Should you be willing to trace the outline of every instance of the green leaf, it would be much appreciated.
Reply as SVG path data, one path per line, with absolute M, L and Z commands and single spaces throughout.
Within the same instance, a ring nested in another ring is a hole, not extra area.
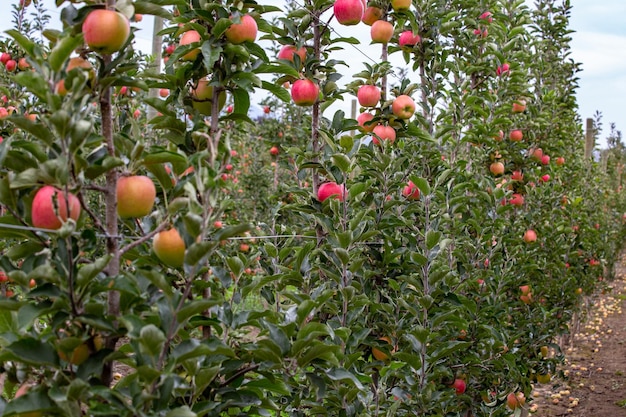
M 191 317 L 197 314 L 201 314 L 212 307 L 219 304 L 219 300 L 215 299 L 198 299 L 192 301 L 188 303 L 182 308 L 178 312 L 176 317 L 178 322 L 182 323 Z
M 140 14 L 151 15 L 158 16 L 165 19 L 170 20 L 172 19 L 172 14 L 166 9 L 158 6 L 153 2 L 149 2 L 138 0 L 134 2 L 135 13 Z
M 250 105 L 250 99 L 248 91 L 241 88 L 237 88 L 232 91 L 234 102 L 234 113 L 237 114 L 247 115 Z
M 58 365 L 58 357 L 53 347 L 38 340 L 33 338 L 24 338 L 12 343 L 4 349 L 9 352 L 17 359 L 25 363 L 33 365 Z
M 272 93 L 275 97 L 279 99 L 285 103 L 289 103 L 291 101 L 291 97 L 289 93 L 286 89 L 271 82 L 263 81 L 262 84 L 262 88 Z
M 344 154 L 338 154 L 331 155 L 331 159 L 334 165 L 338 167 L 343 173 L 348 173 L 352 170 L 351 169 L 352 162 L 349 157 Z
M 430 250 L 434 248 L 440 241 L 442 234 L 441 232 L 437 231 L 429 230 L 426 235 L 426 246 L 428 250 Z
M 325 374 L 332 380 L 337 381 L 348 381 L 354 384 L 359 390 L 363 390 L 364 388 L 363 386 L 356 376 L 344 369 L 337 368 L 330 371 Z
M 222 47 L 218 46 L 214 47 L 208 40 L 202 44 L 201 48 L 203 60 L 203 63 L 206 69 L 211 74 L 214 70 L 215 63 L 219 60 L 222 52 Z
M 167 413 L 165 417 L 195 417 L 198 415 L 192 411 L 188 406 L 183 406 L 172 410 Z
M 22 49 L 26 51 L 28 55 L 32 56 L 34 53 L 35 43 L 26 36 L 19 31 L 14 29 L 12 29 L 5 32 L 14 39 L 19 45 Z
M 160 354 L 164 344 L 166 340 L 164 333 L 157 327 L 153 324 L 148 324 L 142 328 L 140 332 L 139 341 L 141 346 L 141 350 L 151 355 L 156 357 Z
M 41 390 L 30 390 L 24 395 L 13 399 L 7 404 L 2 415 L 6 417 L 14 416 L 39 415 L 51 415 L 50 411 L 54 410 L 54 406 L 50 398 Z
M 420 191 L 422 195 L 429 195 L 431 191 L 431 189 L 428 182 L 425 178 L 418 177 L 412 174 L 409 178 L 418 188 Z
M 77 281 L 78 286 L 81 287 L 85 286 L 107 267 L 111 257 L 110 255 L 106 255 L 102 257 L 97 259 L 93 263 L 85 265 L 78 270 Z
M 49 87 L 46 81 L 43 76 L 36 72 L 32 71 L 22 71 L 14 76 L 14 80 L 19 84 L 25 88 L 36 96 L 41 100 L 45 102 L 47 99 L 47 95 L 49 91 Z
M 48 61 L 52 69 L 57 72 L 61 71 L 65 63 L 76 49 L 83 44 L 84 41 L 82 36 L 69 36 L 63 38 L 58 42 L 56 44 L 48 56 Z

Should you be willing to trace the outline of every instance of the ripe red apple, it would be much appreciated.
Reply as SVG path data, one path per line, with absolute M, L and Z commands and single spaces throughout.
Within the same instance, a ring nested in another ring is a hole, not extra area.
M 556 160 L 556 164 L 557 166 L 561 166 L 565 164 L 565 158 L 563 157 L 557 157 Z
M 234 111 L 234 107 L 232 104 L 228 106 L 226 110 L 226 112 L 230 114 L 231 113 Z
M 4 107 L 0 107 L 0 120 L 3 120 L 9 117 L 9 113 L 7 109 Z
M 274 146 L 270 148 L 270 154 L 273 156 L 277 156 L 279 153 L 280 152 L 278 147 L 276 146 Z
M 505 165 L 501 162 L 494 162 L 490 165 L 489 169 L 492 174 L 496 176 L 502 175 L 503 174 L 505 170 Z
M 264 106 L 263 110 L 265 114 L 269 114 L 271 112 L 271 108 L 268 106 Z
M 225 35 L 228 41 L 234 44 L 240 44 L 246 42 L 255 42 L 258 30 L 258 27 L 256 22 L 252 16 L 246 14 L 246 15 L 241 16 L 240 23 L 234 23 L 226 30 Z
M 116 191 L 117 199 L 117 209 L 118 215 L 122 218 L 143 217 L 150 214 L 154 205 L 156 194 L 156 188 L 152 180 L 146 176 L 139 175 L 137 176 L 128 176 L 119 178 Z
M 458 378 L 456 379 L 455 379 L 452 385 L 452 386 L 455 390 L 457 395 L 459 395 L 463 394 L 466 390 L 466 382 L 463 380 Z
M 409 30 L 402 32 L 399 37 L 399 42 L 398 42 L 401 47 L 412 47 L 421 42 L 421 36 Z
M 523 240 L 527 243 L 531 243 L 536 241 L 537 237 L 537 235 L 535 231 L 531 229 L 529 229 L 524 233 L 523 238 Z
M 348 26 L 358 24 L 361 20 L 363 16 L 365 8 L 363 2 L 360 0 L 335 0 L 333 7 L 335 17 L 340 24 Z
M 420 191 L 418 187 L 411 181 L 409 180 L 406 186 L 404 187 L 402 191 L 402 195 L 409 200 L 419 200 L 420 196 Z
M 398 12 L 399 11 L 405 11 L 409 9 L 413 1 L 409 0 L 391 0 L 391 5 L 394 11 Z
M 509 204 L 516 206 L 522 206 L 524 203 L 524 198 L 522 194 L 517 193 L 516 192 L 510 200 L 509 199 Z
M 502 141 L 504 137 L 504 132 L 501 130 L 499 130 L 498 134 L 493 136 L 493 139 L 499 142 L 500 141 Z
M 301 46 L 298 50 L 294 45 L 284 45 L 280 50 L 277 56 L 278 59 L 288 60 L 286 61 L 294 62 L 294 56 L 297 55 L 300 57 L 300 62 L 303 63 L 306 58 L 306 48 Z
M 135 22 L 139 23 L 140 22 L 143 20 L 143 15 L 141 14 L 135 14 L 134 17 Z
M 546 174 L 544 175 L 539 179 L 544 182 L 548 182 L 550 179 L 551 178 L 550 175 Z
M 301 106 L 310 106 L 314 104 L 317 100 L 319 95 L 319 87 L 314 81 L 307 79 L 301 79 L 296 81 L 295 81 L 291 89 L 291 96 L 295 104 Z
M 523 133 L 521 130 L 517 129 L 510 132 L 509 137 L 511 141 L 521 141 L 523 138 Z
M 390 41 L 393 36 L 394 28 L 392 23 L 384 20 L 377 20 L 372 24 L 370 32 L 371 36 L 372 42 L 386 44 Z
M 165 52 L 167 55 L 171 55 L 175 51 L 176 47 L 174 44 L 169 44 L 166 48 Z
M 392 111 L 394 115 L 401 119 L 408 119 L 412 117 L 415 111 L 416 106 L 414 100 L 410 96 L 406 95 L 400 95 L 393 101 L 392 106 Z
M 213 86 L 209 85 L 210 81 L 204 78 L 199 80 L 196 87 L 191 89 L 192 106 L 200 113 L 204 115 L 212 115 L 213 95 Z M 226 100 L 226 95 L 224 91 L 221 91 L 218 96 L 218 111 L 224 107 Z
M 529 151 L 529 156 L 535 159 L 540 161 L 543 156 L 543 152 L 541 148 L 532 149 L 532 147 Z
M 190 30 L 183 33 L 179 42 L 180 46 L 186 45 L 197 42 L 200 42 L 201 38 L 200 33 L 194 30 Z M 196 48 L 187 53 L 180 58 L 184 61 L 194 61 L 201 52 L 200 48 Z
M 38 190 L 33 200 L 31 214 L 33 226 L 39 228 L 54 230 L 59 229 L 64 222 L 68 220 L 68 217 L 76 221 L 80 217 L 81 208 L 79 200 L 74 194 L 70 193 L 66 194 L 62 191 L 52 186 L 47 185 Z M 69 217 L 68 214 L 68 202 L 69 204 Z
M 487 23 L 492 23 L 493 20 L 492 13 L 488 11 L 487 11 L 483 13 L 482 13 L 479 18 L 483 21 Z
M 17 66 L 17 62 L 14 60 L 11 59 L 6 62 L 5 67 L 8 72 L 13 72 L 16 70 Z
M 549 165 L 550 161 L 550 156 L 544 154 L 541 158 L 541 163 L 544 165 Z
M 138 109 L 136 109 L 133 113 L 133 117 L 136 119 L 138 119 L 141 115 L 141 111 Z
M 361 21 L 370 27 L 375 21 L 380 20 L 383 14 L 382 10 L 378 7 L 372 6 L 370 6 L 365 9 Z
M 511 180 L 516 181 L 523 181 L 523 173 L 520 171 L 513 171 L 512 175 L 511 176 Z
M 521 113 L 525 111 L 526 109 L 526 101 L 523 99 L 519 99 L 512 104 L 512 112 L 515 113 Z
M 396 136 L 396 132 L 394 128 L 390 126 L 381 125 L 377 125 L 372 132 L 374 135 L 372 138 L 373 143 L 376 145 L 380 144 L 378 137 L 383 140 L 387 140 L 391 143 L 395 142 Z
M 374 85 L 363 85 L 359 87 L 357 94 L 357 98 L 360 106 L 367 107 L 375 107 L 379 103 L 381 96 L 381 89 Z
M 523 285 L 519 287 L 519 288 L 523 295 L 527 295 L 531 292 L 531 288 L 530 285 Z
M 177 268 L 182 266 L 184 262 L 184 258 L 186 247 L 184 242 L 177 229 L 171 227 L 171 229 L 157 233 L 153 239 L 153 249 L 158 258 L 166 265 Z
M 507 63 L 505 63 L 497 67 L 496 71 L 496 75 L 499 76 L 507 74 L 510 70 L 510 65 Z
M 517 393 L 511 393 L 507 395 L 507 400 L 506 398 L 507 406 L 512 410 L 514 410 L 524 405 L 525 403 L 525 397 L 522 391 Z
M 113 10 L 101 9 L 96 9 L 89 13 L 82 26 L 82 30 L 85 41 L 90 48 L 96 52 L 102 54 L 111 54 L 120 50 L 126 42 L 130 34 L 130 21 L 122 14 Z
M 374 119 L 374 115 L 370 113 L 366 112 L 364 112 L 359 115 L 357 119 L 358 125 L 366 132 L 372 132 L 376 126 L 376 124 L 374 123 L 367 123 Z
M 6 65 L 7 62 L 12 59 L 11 55 L 9 53 L 3 52 L 4 53 L 0 54 L 0 63 L 3 63 L 1 64 Z
M 331 197 L 340 201 L 344 201 L 346 192 L 345 185 L 340 185 L 335 182 L 326 182 L 328 183 L 321 184 L 318 189 L 317 198 L 320 202 L 322 202 Z
M 164 88 L 161 88 L 159 91 L 159 93 L 160 97 L 165 98 L 169 96 L 169 90 Z

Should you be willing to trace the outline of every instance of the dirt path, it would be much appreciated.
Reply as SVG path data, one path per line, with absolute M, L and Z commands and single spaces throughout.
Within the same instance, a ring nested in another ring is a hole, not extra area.
M 565 370 L 570 379 L 563 381 L 556 380 L 549 384 L 535 386 L 534 396 L 536 399 L 533 406 L 537 411 L 532 415 L 536 417 L 554 417 L 561 416 L 584 417 L 626 417 L 626 314 L 623 310 L 624 302 L 626 298 L 626 257 L 622 256 L 612 291 L 591 300 L 590 315 L 573 339 L 573 347 L 565 348 L 567 361 Z

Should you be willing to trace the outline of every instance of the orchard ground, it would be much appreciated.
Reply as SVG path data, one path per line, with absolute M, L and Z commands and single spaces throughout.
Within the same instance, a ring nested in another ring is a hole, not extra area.
M 626 317 L 623 309 L 626 296 L 626 254 L 622 254 L 620 263 L 616 269 L 616 279 L 612 285 L 612 291 L 601 294 L 589 300 L 589 317 L 581 323 L 579 331 L 565 347 L 566 359 L 565 372 L 568 376 L 565 380 L 556 378 L 549 384 L 535 386 L 535 395 L 537 411 L 534 415 L 538 417 L 557 417 L 562 416 L 585 417 L 589 416 L 600 417 L 612 417 L 626 415 L 626 395 L 623 388 L 626 383 Z

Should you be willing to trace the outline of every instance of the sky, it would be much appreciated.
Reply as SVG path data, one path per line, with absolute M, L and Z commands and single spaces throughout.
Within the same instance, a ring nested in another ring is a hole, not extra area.
M 591 117 L 598 111 L 602 112 L 603 131 L 599 145 L 605 147 L 603 138 L 609 133 L 609 123 L 615 123 L 617 131 L 626 129 L 626 114 L 623 103 L 626 92 L 626 19 L 626 0 L 571 0 L 573 8 L 569 27 L 573 30 L 571 47 L 572 57 L 575 61 L 581 63 L 582 70 L 579 74 L 579 87 L 576 94 L 581 120 Z M 363 61 L 371 63 L 379 59 L 380 46 L 359 48 L 366 54 L 360 56 L 358 52 L 344 60 L 350 63 L 350 68 L 341 67 L 339 71 L 344 74 L 344 79 L 349 80 L 351 76 L 361 70 Z M 136 34 L 136 42 L 139 49 L 149 52 L 151 48 L 153 19 L 147 15 L 141 23 L 135 24 L 140 30 Z M 335 29 L 338 35 L 353 36 L 369 41 L 369 27 L 362 24 L 346 27 L 339 26 Z M 59 18 L 60 9 L 56 8 L 54 0 L 43 0 L 51 16 L 51 25 L 60 27 Z M 3 12 L 0 16 L 0 32 L 11 28 L 11 15 Z M 332 117 L 332 112 L 340 108 L 350 115 L 350 99 L 330 108 L 327 117 Z M 0 0 L 4 3 L 17 4 L 19 0 Z M 275 3 L 279 5 L 283 0 L 266 0 L 265 3 Z M 534 0 L 526 0 L 526 4 L 532 7 Z M 254 97 L 261 101 L 262 93 L 257 93 Z M 402 61 L 398 60 L 393 66 L 400 65 Z

